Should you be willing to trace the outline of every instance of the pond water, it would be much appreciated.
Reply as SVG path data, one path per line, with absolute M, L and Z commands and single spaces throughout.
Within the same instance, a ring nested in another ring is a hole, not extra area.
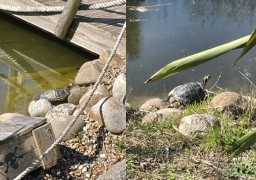
M 242 49 L 234 50 L 211 61 L 162 80 L 144 84 L 145 81 L 158 70 L 172 61 L 222 44 L 250 34 L 255 26 L 256 22 L 256 0 L 234 0 L 230 1 L 216 0 L 143 0 L 137 1 L 129 0 L 127 6 L 127 84 L 128 102 L 134 106 L 138 106 L 147 99 L 154 97 L 164 98 L 170 90 L 178 85 L 193 81 L 200 81 L 206 75 L 210 74 L 212 77 L 206 88 L 217 92 L 220 89 L 227 89 L 250 94 L 252 90 L 252 86 L 249 80 L 256 84 L 256 65 L 255 61 L 256 53 L 256 48 L 250 51 L 236 66 L 232 66 L 232 63 L 239 55 Z M 244 78 L 244 74 L 248 79 Z M 138 9 L 137 7 L 144 7 Z
M 50 88 L 60 87 L 64 87 L 71 82 L 73 82 L 75 76 L 80 67 L 85 62 L 96 58 L 92 55 L 72 46 L 49 35 L 16 20 L 4 14 L 0 13 L 0 94 L 0 114 L 7 112 L 18 112 L 24 114 L 26 113 L 29 102 L 37 95 Z

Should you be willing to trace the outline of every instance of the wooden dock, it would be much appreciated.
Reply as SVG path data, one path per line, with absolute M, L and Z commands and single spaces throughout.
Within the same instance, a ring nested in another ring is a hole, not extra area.
M 100 55 L 105 49 L 111 51 L 121 30 L 126 18 L 126 6 L 125 5 L 99 10 L 79 10 L 76 15 L 67 35 L 63 40 L 64 40 L 72 44 L 92 53 Z M 8 14 L 27 23 L 40 29 L 53 35 L 54 35 L 54 30 L 57 23 L 61 14 L 27 13 L 20 14 L 8 12 L 5 12 Z M 26 6 L 59 5 L 65 5 L 66 2 L 61 0 L 0 0 L 0 4 L 4 4 L 16 6 Z M 118 54 L 122 55 L 126 55 L 126 37 L 124 37 L 117 51 Z M 83 0 L 82 3 L 92 3 L 107 2 L 110 0 Z

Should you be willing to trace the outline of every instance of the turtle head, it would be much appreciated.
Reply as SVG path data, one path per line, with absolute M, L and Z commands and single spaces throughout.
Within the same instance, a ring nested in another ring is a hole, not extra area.
M 211 78 L 211 75 L 208 75 L 204 77 L 203 80 L 203 86 L 205 86 L 210 78 Z
M 74 84 L 73 83 L 69 83 L 65 89 L 65 90 L 69 92 L 73 86 Z

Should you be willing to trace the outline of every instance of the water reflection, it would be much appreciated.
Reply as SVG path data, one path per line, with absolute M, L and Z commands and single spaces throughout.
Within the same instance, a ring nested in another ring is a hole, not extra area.
M 55 87 L 62 87 L 72 80 L 77 70 L 78 66 L 74 66 L 58 68 L 52 69 L 52 68 L 29 57 L 18 51 L 14 50 L 20 56 L 19 60 L 12 57 L 0 48 L 0 62 L 2 63 L 2 67 L 6 67 L 4 72 L 0 72 L 1 86 L 6 86 L 7 88 L 5 102 L 5 110 L 8 112 L 16 112 L 20 110 L 25 114 L 25 108 L 24 104 L 28 104 L 28 103 L 33 97 L 37 93 L 39 93 L 47 89 Z
M 72 82 L 78 70 L 83 63 L 89 60 L 95 59 L 95 57 L 87 53 L 85 53 L 62 42 L 58 41 L 52 37 L 50 37 L 45 34 L 35 30 L 31 31 L 30 27 L 16 21 L 0 13 L 0 26 L 1 30 L 0 35 L 0 99 L 1 103 L 0 106 L 0 113 L 9 112 L 17 112 L 25 114 L 27 106 L 33 97 L 49 88 L 66 86 L 70 82 Z
M 191 20 L 198 20 L 202 21 L 202 27 L 206 21 L 210 22 L 211 26 L 214 26 L 214 23 L 218 20 L 216 19 L 220 16 L 227 17 L 223 20 L 226 22 L 230 21 L 234 21 L 242 25 L 243 21 L 249 21 L 252 26 L 255 21 L 255 15 L 256 1 L 254 0 L 223 0 L 193 0 L 191 12 Z M 184 6 L 189 3 L 184 2 Z
M 256 1 L 252 0 L 195 0 L 191 1 L 183 0 L 159 0 L 155 1 L 151 0 L 139 1 L 141 2 L 128 1 L 127 17 L 128 21 L 127 29 L 127 83 L 128 91 L 132 91 L 128 99 L 132 105 L 139 105 L 144 99 L 154 96 L 162 97 L 166 95 L 168 91 L 177 85 L 191 81 L 200 81 L 202 77 L 207 74 L 211 74 L 213 78 L 209 84 L 209 88 L 213 85 L 221 73 L 222 75 L 216 87 L 232 89 L 236 91 L 249 91 L 250 84 L 240 73 L 246 74 L 254 82 L 256 82 L 255 73 L 255 48 L 248 54 L 243 59 L 238 65 L 233 67 L 232 63 L 241 51 L 235 50 L 212 61 L 189 70 L 185 71 L 167 79 L 158 81 L 151 84 L 142 83 L 155 72 L 173 60 L 222 44 L 241 37 L 251 33 L 256 22 L 256 16 L 255 11 L 256 5 Z M 143 6 L 148 10 L 144 12 L 140 12 L 136 10 L 136 6 Z

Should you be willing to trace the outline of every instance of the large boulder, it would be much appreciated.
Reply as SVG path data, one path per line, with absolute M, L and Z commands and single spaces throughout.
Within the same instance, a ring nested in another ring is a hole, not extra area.
M 76 108 L 77 107 L 73 104 L 67 103 L 63 103 L 65 104 L 61 104 L 57 106 L 56 106 L 47 113 L 45 117 L 47 118 L 47 122 L 49 122 L 53 120 L 63 116 L 72 115 Z
M 29 105 L 28 110 L 29 115 L 33 117 L 44 117 L 48 112 L 49 111 L 54 107 L 52 105 L 48 100 L 44 99 L 40 99 L 36 101 L 32 101 Z
M 69 115 L 65 115 L 55 119 L 50 119 L 50 121 L 48 121 L 51 125 L 56 139 L 60 136 L 70 123 L 73 120 L 74 116 Z M 71 128 L 68 132 L 66 136 L 62 139 L 64 141 L 73 138 L 75 134 L 76 134 L 81 130 L 82 130 L 85 125 L 85 121 L 84 121 L 79 117 Z
M 178 115 L 182 113 L 182 111 L 178 109 L 170 108 L 166 108 L 153 112 L 151 112 L 146 115 L 142 118 L 142 123 L 153 123 L 158 121 L 167 119 L 171 119 Z
M 100 175 L 97 179 L 98 180 L 125 180 L 126 178 L 126 161 L 124 160 L 122 160 L 111 167 L 105 172 Z
M 118 76 L 115 80 L 113 86 L 112 92 L 113 96 L 114 97 L 120 100 L 124 100 L 124 99 L 126 95 L 126 78 L 125 74 L 121 73 L 123 74 L 118 75 Z
M 68 97 L 68 103 L 73 103 L 71 104 L 78 105 L 79 103 L 79 101 L 84 94 L 88 91 L 88 87 L 83 86 L 79 87 L 81 86 L 74 86 L 70 91 L 70 95 Z
M 96 121 L 101 125 L 105 125 L 106 129 L 110 132 L 114 134 L 118 134 L 123 132 L 125 130 L 126 126 L 126 111 L 125 106 L 123 103 L 116 99 L 112 97 L 106 97 L 102 99 L 90 109 L 89 116 Z
M 218 123 L 218 118 L 217 118 L 214 116 L 206 114 L 191 114 L 193 115 L 186 116 L 182 118 L 180 124 L 178 128 L 179 132 L 187 136 L 199 135 L 200 136 L 205 134 L 205 132 L 206 132 L 213 127 Z
M 93 106 L 100 100 L 105 97 L 111 96 L 110 95 L 110 94 L 108 90 L 103 86 L 98 86 L 98 87 L 91 98 L 88 104 L 87 105 L 86 110 L 88 110 Z M 87 93 L 82 96 L 79 102 L 79 106 L 81 107 L 84 103 L 87 98 L 88 98 L 90 93 L 91 93 L 92 90 L 89 90 Z
M 75 84 L 79 85 L 83 85 L 94 84 L 97 80 L 104 66 L 104 62 L 102 60 L 98 59 L 96 60 L 90 61 L 83 64 L 79 70 L 75 78 Z M 107 79 L 105 78 L 102 79 L 104 80 L 102 81 L 107 82 Z
M 140 111 L 152 111 L 160 109 L 166 107 L 168 104 L 161 99 L 159 98 L 153 98 L 146 101 L 146 102 L 142 104 L 139 108 Z
M 222 112 L 229 112 L 235 115 L 240 113 L 244 111 L 247 107 L 247 101 L 239 94 L 235 92 L 222 92 L 214 97 L 211 102 L 212 107 Z
M 124 64 L 122 60 L 121 56 L 117 55 L 119 54 L 114 54 L 113 58 L 112 59 L 111 64 L 112 66 L 116 66 L 121 68 L 123 65 Z M 107 61 L 111 53 L 110 51 L 103 51 L 103 54 L 102 52 L 99 58 L 100 59 L 105 62 Z

